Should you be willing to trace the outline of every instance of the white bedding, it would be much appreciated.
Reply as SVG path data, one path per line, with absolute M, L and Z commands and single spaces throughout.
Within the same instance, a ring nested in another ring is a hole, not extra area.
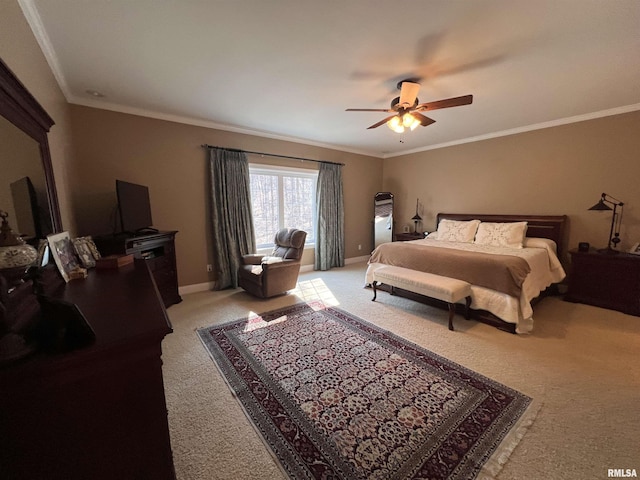
M 524 282 L 520 299 L 489 289 L 472 285 L 472 308 L 489 311 L 506 322 L 516 324 L 516 333 L 529 333 L 533 328 L 533 310 L 531 306 L 531 301 L 550 285 L 559 282 L 565 278 L 566 274 L 556 254 L 556 247 L 554 242 L 548 239 L 532 238 L 525 238 L 524 248 L 516 248 L 500 247 L 464 242 L 453 242 L 436 240 L 425 238 L 411 243 L 443 248 L 449 248 L 501 255 L 511 255 L 520 257 L 526 260 L 532 270 Z M 368 266 L 366 274 L 366 283 L 370 284 L 372 280 L 372 272 L 384 264 L 373 263 Z

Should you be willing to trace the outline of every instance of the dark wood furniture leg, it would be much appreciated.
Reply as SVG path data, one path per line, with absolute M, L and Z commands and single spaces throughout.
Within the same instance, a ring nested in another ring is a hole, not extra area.
M 451 303 L 448 303 L 449 312 L 448 323 L 448 328 L 450 331 L 454 331 L 453 324 L 453 317 L 455 313 L 455 304 Z

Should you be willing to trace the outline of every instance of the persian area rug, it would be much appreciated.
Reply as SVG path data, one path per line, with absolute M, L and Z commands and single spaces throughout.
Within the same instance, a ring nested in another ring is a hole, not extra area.
M 335 307 L 328 307 L 319 302 L 297 305 L 222 325 L 199 329 L 198 334 L 246 412 L 289 476 L 294 479 L 468 479 L 493 476 L 523 434 L 525 411 L 531 403 L 530 398 L 413 344 Z

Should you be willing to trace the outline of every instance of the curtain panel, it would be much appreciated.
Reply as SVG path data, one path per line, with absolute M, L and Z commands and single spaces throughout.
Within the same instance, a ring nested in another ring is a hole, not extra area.
M 214 283 L 214 289 L 218 290 L 230 287 L 238 288 L 238 271 L 241 261 L 241 256 L 247 254 L 255 252 L 256 248 L 250 196 L 248 160 L 244 152 L 210 147 L 209 152 L 210 176 L 210 190 L 212 239 L 216 279 Z
M 337 164 L 321 163 L 318 176 L 316 197 L 317 209 L 317 223 L 315 249 L 315 259 L 314 266 L 315 270 L 328 270 L 334 267 L 344 267 L 344 220 L 342 176 L 341 165 Z

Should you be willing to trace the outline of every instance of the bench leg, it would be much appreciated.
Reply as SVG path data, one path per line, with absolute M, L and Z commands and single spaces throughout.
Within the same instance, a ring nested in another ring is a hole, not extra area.
M 374 280 L 372 283 L 373 295 L 372 301 L 374 301 L 376 300 L 377 292 L 376 287 L 377 283 L 378 282 Z
M 470 311 L 469 313 L 470 308 L 471 300 L 472 302 L 471 296 L 467 296 L 466 298 L 465 311 L 464 317 L 466 320 L 470 320 Z
M 449 330 L 452 331 L 454 330 L 453 325 L 453 317 L 455 313 L 455 304 L 451 303 L 448 303 L 449 310 L 448 327 Z

